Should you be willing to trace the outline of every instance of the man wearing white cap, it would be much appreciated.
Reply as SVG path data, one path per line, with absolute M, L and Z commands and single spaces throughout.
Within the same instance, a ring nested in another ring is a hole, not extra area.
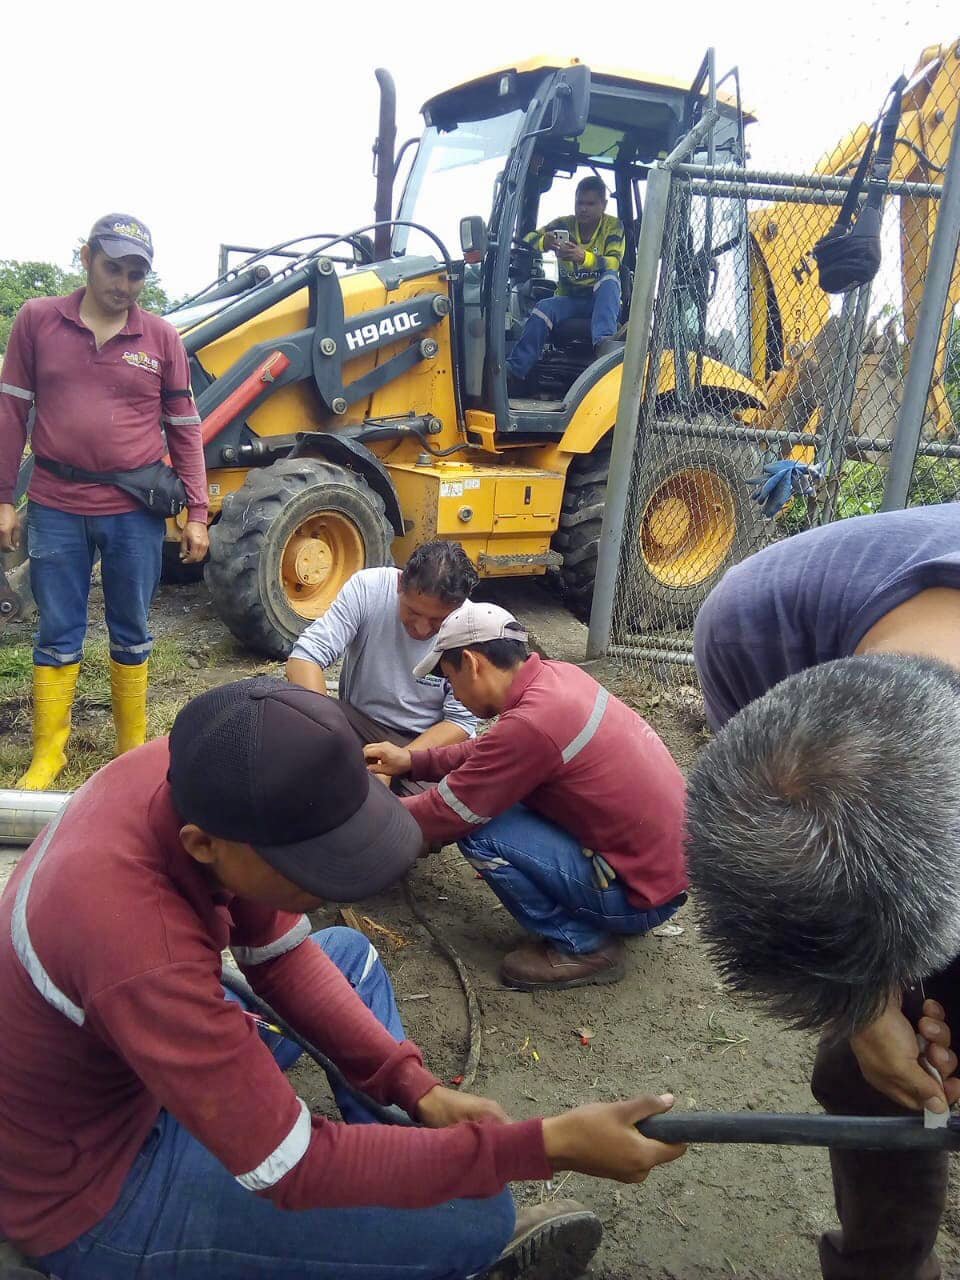
M 503 984 L 518 989 L 564 988 L 619 980 L 625 971 L 620 935 L 642 934 L 670 917 L 684 901 L 687 884 L 683 856 L 684 781 L 668 750 L 646 722 L 575 665 L 544 660 L 527 650 L 527 633 L 512 615 L 496 605 L 467 602 L 443 621 L 430 654 L 415 668 L 418 677 L 438 667 L 459 701 L 477 716 L 498 721 L 478 738 L 446 747 L 412 751 L 382 742 L 364 748 L 369 768 L 379 773 L 440 782 L 438 787 L 404 801 L 430 845 L 455 841 L 514 917 L 537 938 L 508 953 L 500 970 Z

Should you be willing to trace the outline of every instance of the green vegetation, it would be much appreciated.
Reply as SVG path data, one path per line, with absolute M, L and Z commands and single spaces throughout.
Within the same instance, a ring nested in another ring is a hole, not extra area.
M 948 340 L 945 373 L 945 388 L 948 400 L 950 404 L 956 426 L 960 431 L 960 314 L 955 314 L 951 323 L 950 336 Z
M 960 496 L 960 460 L 920 456 L 917 460 L 908 496 L 908 505 L 912 507 L 956 501 Z M 874 512 L 880 509 L 886 471 L 874 463 L 854 461 L 848 461 L 843 467 L 841 475 L 838 513 L 841 518 Z

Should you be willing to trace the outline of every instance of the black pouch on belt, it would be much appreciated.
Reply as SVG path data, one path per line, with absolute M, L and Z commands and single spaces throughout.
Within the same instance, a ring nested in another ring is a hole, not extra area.
M 132 496 L 151 513 L 164 518 L 177 516 L 188 503 L 184 483 L 174 470 L 161 460 L 135 469 L 113 472 L 94 472 L 35 455 L 36 465 L 64 480 L 82 483 L 104 483 L 114 485 Z
M 891 88 L 890 101 L 879 126 L 880 139 L 874 156 L 878 130 L 877 124 L 871 131 L 835 224 L 813 247 L 812 254 L 818 266 L 820 287 L 829 293 L 845 293 L 871 281 L 878 271 L 881 260 L 881 208 L 900 116 L 902 95 L 907 80 L 903 77 Z M 873 167 L 870 190 L 866 201 L 855 218 L 855 212 L 866 182 L 872 159 Z

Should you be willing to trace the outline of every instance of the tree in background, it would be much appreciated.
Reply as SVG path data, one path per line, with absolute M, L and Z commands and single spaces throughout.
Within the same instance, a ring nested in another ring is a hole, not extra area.
M 41 262 L 27 262 L 0 259 L 0 353 L 4 352 L 15 316 L 24 302 L 31 298 L 67 294 L 83 286 L 86 280 L 79 262 L 79 247 L 74 253 L 72 267 L 68 270 L 51 263 Z M 169 300 L 156 274 L 151 271 L 138 304 L 150 311 L 161 313 L 169 307 Z

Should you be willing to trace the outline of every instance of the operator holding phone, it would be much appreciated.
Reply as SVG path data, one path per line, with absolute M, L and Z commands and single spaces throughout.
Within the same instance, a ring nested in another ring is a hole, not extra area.
M 524 240 L 539 251 L 555 251 L 558 260 L 559 280 L 556 294 L 538 303 L 525 324 L 522 334 L 506 362 L 511 381 L 522 384 L 536 364 L 551 331 L 561 321 L 574 318 L 590 318 L 595 356 L 605 354 L 603 345 L 618 328 L 621 296 L 619 272 L 625 249 L 625 232 L 619 219 L 606 213 L 607 191 L 601 179 L 593 174 L 581 180 L 576 189 L 574 214 L 562 217 L 527 235 Z

